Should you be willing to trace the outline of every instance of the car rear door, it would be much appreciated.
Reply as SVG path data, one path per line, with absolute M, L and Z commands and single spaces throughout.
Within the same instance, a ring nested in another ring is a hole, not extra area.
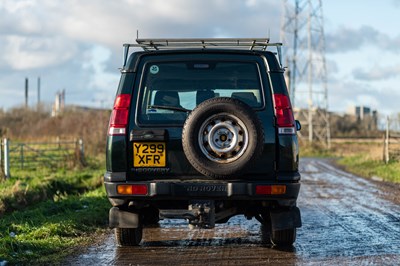
M 259 159 L 252 163 L 252 167 L 246 173 L 247 178 L 258 179 L 265 179 L 274 178 L 275 164 L 275 134 L 273 108 L 269 83 L 266 73 L 264 62 L 259 56 L 246 54 L 230 53 L 218 53 L 190 52 L 177 54 L 171 53 L 143 56 L 138 66 L 137 78 L 134 86 L 133 101 L 130 118 L 128 152 L 129 179 L 193 179 L 206 178 L 194 169 L 188 161 L 182 148 L 182 127 L 189 113 L 200 103 L 214 97 L 230 97 L 238 99 L 251 106 L 261 122 L 264 133 L 263 151 Z

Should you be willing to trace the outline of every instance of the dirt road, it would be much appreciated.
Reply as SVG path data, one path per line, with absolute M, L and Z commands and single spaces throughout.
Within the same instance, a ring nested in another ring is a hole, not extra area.
M 259 223 L 254 219 L 249 221 L 242 217 L 232 218 L 228 224 L 216 226 L 215 230 L 189 230 L 185 222 L 178 220 L 161 221 L 159 228 L 145 228 L 143 243 L 140 247 L 126 248 L 117 248 L 111 233 L 104 243 L 92 247 L 84 254 L 69 260 L 70 264 L 99 265 L 264 265 L 268 264 L 279 265 L 400 265 L 400 186 L 383 184 L 357 177 L 342 171 L 330 164 L 327 160 L 315 159 L 303 159 L 301 163 L 302 173 L 302 186 L 298 204 L 302 214 L 303 227 L 298 230 L 298 237 L 294 246 L 286 250 L 278 249 L 261 243 Z

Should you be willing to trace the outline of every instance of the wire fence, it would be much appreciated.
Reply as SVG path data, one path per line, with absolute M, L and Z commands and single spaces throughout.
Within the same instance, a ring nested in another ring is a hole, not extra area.
M 64 141 L 59 140 L 51 142 L 14 142 L 4 138 L 1 142 L 0 162 L 1 168 L 1 173 L 7 178 L 11 176 L 10 171 L 12 169 L 16 169 L 33 170 L 41 168 L 59 169 L 60 168 L 70 168 L 79 165 L 85 165 L 84 152 L 84 145 L 82 140 Z
M 400 134 L 398 133 L 395 135 L 391 135 L 389 141 L 389 153 L 388 160 L 396 160 L 396 161 L 400 160 Z
M 396 161 L 400 160 L 400 130 L 399 132 L 400 119 L 398 118 L 393 118 L 387 117 L 386 124 L 386 131 L 384 145 L 384 161 L 387 163 L 392 160 Z

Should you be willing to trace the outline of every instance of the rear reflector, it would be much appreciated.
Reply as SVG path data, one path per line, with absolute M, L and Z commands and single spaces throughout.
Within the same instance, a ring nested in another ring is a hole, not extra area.
M 278 128 L 278 133 L 281 134 L 294 134 L 296 133 L 295 128 L 296 127 L 282 127 Z
M 147 185 L 141 184 L 137 184 L 139 185 L 119 185 L 117 186 L 117 190 L 118 194 L 129 195 L 147 195 L 148 193 L 148 189 Z
M 110 126 L 108 133 L 110 135 L 125 135 L 126 131 L 126 129 L 125 128 L 111 127 Z
M 286 186 L 284 185 L 257 185 L 256 188 L 256 195 L 281 195 L 286 193 Z
M 128 124 L 129 112 L 130 103 L 131 99 L 131 95 L 129 94 L 122 94 L 118 95 L 115 101 L 113 110 L 110 119 L 108 135 L 125 135 L 126 131 L 126 128 Z

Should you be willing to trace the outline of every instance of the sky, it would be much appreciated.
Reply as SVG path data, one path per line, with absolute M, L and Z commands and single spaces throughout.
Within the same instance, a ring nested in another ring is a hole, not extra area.
M 283 1 L 271 0 L 99 0 L 66 0 L 62 1 L 46 0 L 0 0 L 0 108 L 7 110 L 25 104 L 25 78 L 29 79 L 29 106 L 35 106 L 38 100 L 37 85 L 38 76 L 41 80 L 40 102 L 49 105 L 54 101 L 57 92 L 66 89 L 66 104 L 107 108 L 111 108 L 113 103 L 120 76 L 119 69 L 122 63 L 122 43 L 134 43 L 138 29 L 140 38 L 196 38 L 231 37 L 235 38 L 270 37 L 273 42 L 281 41 L 280 32 L 283 13 Z M 366 0 L 338 1 L 329 0 L 322 3 L 326 49 L 328 101 L 329 110 L 342 113 L 352 106 L 359 105 L 368 106 L 382 114 L 400 114 L 400 0 Z M 291 43 L 284 43 L 289 51 Z M 299 106 L 306 104 L 306 102 L 298 102 Z

